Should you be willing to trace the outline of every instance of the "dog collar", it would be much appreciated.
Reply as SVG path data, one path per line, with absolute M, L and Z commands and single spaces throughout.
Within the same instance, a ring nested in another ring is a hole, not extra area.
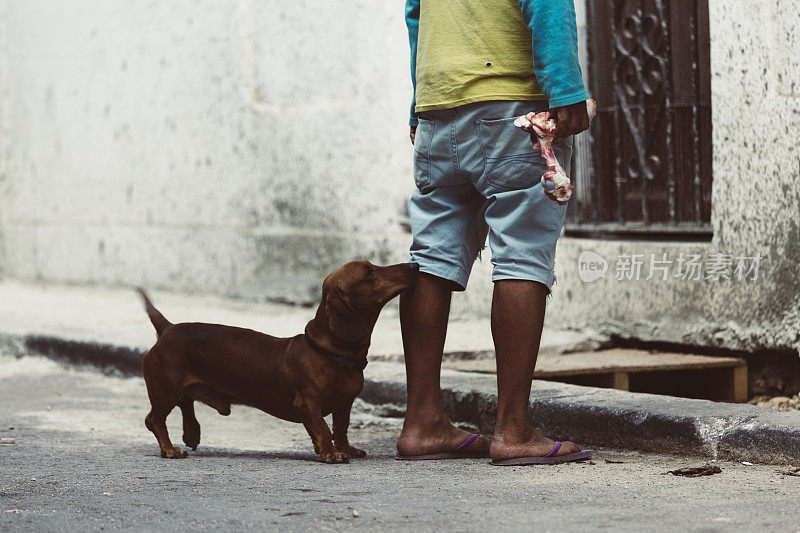
M 315 349 L 323 354 L 331 360 L 341 366 L 348 369 L 362 371 L 366 368 L 368 362 L 366 358 L 362 361 L 357 361 L 340 356 L 323 349 L 308 336 L 306 336 L 306 339 Z

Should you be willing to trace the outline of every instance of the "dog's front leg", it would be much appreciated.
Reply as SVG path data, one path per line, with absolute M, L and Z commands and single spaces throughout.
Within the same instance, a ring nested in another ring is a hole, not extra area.
M 335 447 L 340 451 L 347 453 L 352 457 L 361 458 L 366 456 L 366 451 L 350 446 L 347 434 L 349 426 L 352 406 L 352 401 L 333 410 L 333 436 Z
M 342 463 L 349 463 L 350 457 L 347 453 L 337 450 L 332 443 L 332 434 L 322 415 L 322 410 L 320 404 L 315 401 L 303 398 L 295 399 L 294 406 L 300 412 L 303 424 L 312 439 L 315 451 L 319 454 L 323 462 L 331 464 Z

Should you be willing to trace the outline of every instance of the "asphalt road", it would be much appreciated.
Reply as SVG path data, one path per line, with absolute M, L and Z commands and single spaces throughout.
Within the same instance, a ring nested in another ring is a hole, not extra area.
M 300 425 L 283 422 L 257 411 L 238 406 L 227 419 L 204 407 L 197 406 L 203 433 L 200 448 L 184 460 L 161 459 L 154 439 L 142 423 L 149 406 L 141 379 L 106 377 L 90 370 L 66 369 L 48 360 L 30 357 L 17 360 L 0 356 L 0 437 L 15 439 L 15 444 L 0 445 L 0 530 L 40 530 L 128 529 L 141 530 L 278 529 L 282 531 L 355 528 L 429 531 L 522 530 L 555 531 L 619 530 L 628 531 L 800 531 L 800 478 L 778 474 L 780 467 L 718 462 L 723 473 L 693 479 L 663 474 L 668 470 L 701 464 L 699 460 L 598 450 L 593 464 L 503 468 L 492 467 L 482 460 L 407 463 L 392 460 L 393 445 L 402 420 L 384 417 L 372 407 L 360 403 L 353 415 L 352 441 L 369 452 L 369 457 L 344 466 L 316 463 L 307 434 Z M 169 419 L 173 442 L 180 443 L 180 419 L 177 410 Z

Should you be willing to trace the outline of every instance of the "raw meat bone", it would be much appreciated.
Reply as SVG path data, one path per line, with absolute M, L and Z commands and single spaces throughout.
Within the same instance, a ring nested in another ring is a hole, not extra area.
M 556 127 L 556 122 L 552 119 L 549 111 L 537 113 L 529 113 L 516 119 L 513 124 L 531 134 L 532 139 L 535 150 L 541 153 L 547 164 L 547 169 L 542 176 L 541 182 L 546 196 L 561 205 L 565 205 L 572 196 L 573 185 L 555 156 L 552 145 L 555 140 L 554 132 Z M 590 121 L 595 117 L 597 108 L 596 103 L 593 99 L 586 99 L 588 117 Z

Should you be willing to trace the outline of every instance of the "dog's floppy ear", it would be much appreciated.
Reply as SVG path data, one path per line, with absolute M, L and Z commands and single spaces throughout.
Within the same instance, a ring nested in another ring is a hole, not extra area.
M 347 296 L 338 288 L 334 288 L 327 293 L 323 303 L 327 317 L 327 325 L 330 333 L 336 338 L 351 343 L 360 343 L 370 336 L 370 328 L 358 312 L 347 301 Z
M 371 328 L 363 319 L 357 310 L 352 307 L 347 301 L 347 297 L 340 289 L 332 288 L 323 292 L 323 296 L 315 317 L 306 326 L 305 333 L 315 346 L 331 353 L 344 356 L 356 354 L 365 356 L 370 342 Z

